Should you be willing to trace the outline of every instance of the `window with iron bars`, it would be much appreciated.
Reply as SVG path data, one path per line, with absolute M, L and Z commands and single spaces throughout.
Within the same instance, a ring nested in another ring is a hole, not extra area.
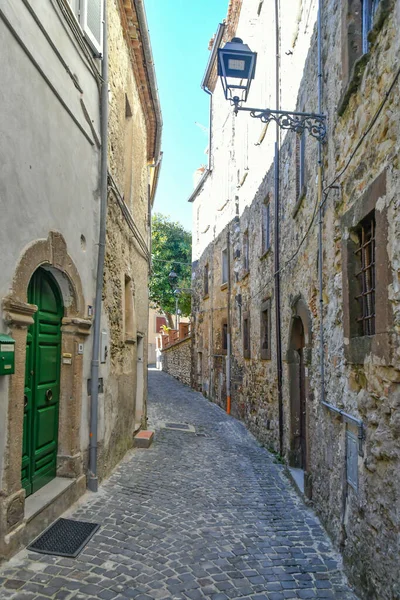
M 358 314 L 356 318 L 360 336 L 375 335 L 375 234 L 376 230 L 375 221 L 375 215 L 372 211 L 359 225 L 356 231 L 358 238 L 358 246 L 355 252 L 357 266 L 356 277 L 358 282 L 359 292 L 356 297 L 359 307 Z
M 250 315 L 247 311 L 243 316 L 243 352 L 244 358 L 250 358 Z
M 270 299 L 265 300 L 261 306 L 261 325 L 260 329 L 261 337 L 261 359 L 266 360 L 271 360 L 271 299 Z
M 248 231 L 246 231 L 243 236 L 243 270 L 245 274 L 249 271 L 249 265 L 250 267 L 249 258 L 249 236 Z
M 228 344 L 228 327 L 227 322 L 223 322 L 222 325 L 222 354 L 227 354 Z
M 205 297 L 209 295 L 209 267 L 208 263 L 207 263 L 204 268 L 204 277 L 203 296 Z

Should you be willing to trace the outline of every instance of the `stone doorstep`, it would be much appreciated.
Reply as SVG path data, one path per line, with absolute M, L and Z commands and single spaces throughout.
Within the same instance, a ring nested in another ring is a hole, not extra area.
M 143 430 L 141 431 L 135 435 L 134 440 L 134 446 L 137 448 L 149 448 L 151 445 L 153 441 L 154 435 L 154 431 L 147 430 Z
M 304 472 L 301 468 L 288 467 L 288 473 L 290 477 L 290 478 L 301 495 L 304 495 Z
M 82 475 L 75 479 L 57 477 L 37 492 L 28 497 L 25 502 L 25 508 L 24 519 L 22 523 L 5 536 L 5 549 L 0 558 L 0 562 L 8 559 L 22 548 L 30 543 L 52 523 L 74 504 L 86 491 L 86 476 Z
M 34 518 L 67 490 L 67 489 L 75 484 L 76 479 L 56 477 L 46 485 L 30 496 L 25 501 L 25 512 L 24 517 L 27 523 L 29 522 Z

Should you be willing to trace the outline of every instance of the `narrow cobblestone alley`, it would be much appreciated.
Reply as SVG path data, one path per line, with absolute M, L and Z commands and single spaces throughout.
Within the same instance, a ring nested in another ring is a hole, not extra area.
M 101 528 L 77 559 L 60 558 L 23 551 L 0 569 L 0 599 L 31 600 L 130 599 L 145 600 L 170 598 L 196 600 L 203 598 L 222 600 L 237 598 L 280 600 L 288 598 L 356 599 L 345 581 L 338 557 L 313 512 L 304 506 L 283 474 L 283 469 L 265 449 L 261 448 L 241 423 L 228 416 L 218 407 L 166 374 L 151 369 L 149 373 L 149 428 L 155 428 L 155 442 L 149 450 L 134 450 L 102 486 L 99 493 L 86 496 L 85 501 L 69 515 L 73 518 L 100 522 Z M 194 427 L 194 431 L 171 430 L 162 426 L 167 422 L 186 423 Z

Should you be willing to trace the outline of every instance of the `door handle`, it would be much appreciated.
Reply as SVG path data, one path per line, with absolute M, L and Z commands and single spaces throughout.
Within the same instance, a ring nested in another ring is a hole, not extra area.
M 53 393 L 51 389 L 48 389 L 45 394 L 46 399 L 47 401 L 51 401 L 53 397 Z
M 24 395 L 24 407 L 25 409 L 28 405 L 28 396 L 26 395 Z

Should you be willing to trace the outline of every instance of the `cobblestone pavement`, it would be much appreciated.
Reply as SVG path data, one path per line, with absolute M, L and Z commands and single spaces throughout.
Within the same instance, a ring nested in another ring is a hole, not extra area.
M 0 570 L 0 599 L 43 600 L 50 598 L 61 600 L 112 599 L 161 600 L 167 598 L 197 600 L 205 598 L 224 600 L 237 598 L 259 600 L 329 598 L 357 600 L 345 581 L 339 560 L 315 515 L 303 505 L 272 456 L 258 444 L 241 423 L 228 416 L 219 408 L 168 375 L 153 370 L 149 372 L 149 426 L 156 429 L 155 442 L 150 449 L 132 451 L 97 494 L 91 494 L 72 514 L 73 518 L 99 522 L 102 526 L 77 559 L 68 559 L 43 555 L 23 550 Z M 195 427 L 195 433 L 162 428 L 162 422 L 187 423 Z

